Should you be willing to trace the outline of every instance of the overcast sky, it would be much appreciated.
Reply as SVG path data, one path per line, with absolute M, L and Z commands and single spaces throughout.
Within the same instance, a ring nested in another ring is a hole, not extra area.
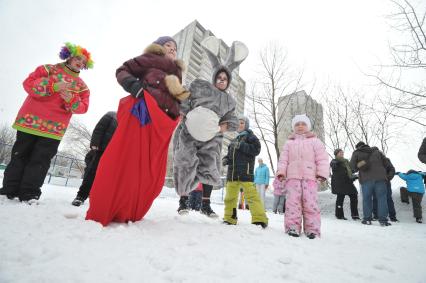
M 246 1 L 186 1 L 76 0 L 70 1 L 56 0 L 0 0 L 0 122 L 12 123 L 19 108 L 26 96 L 21 83 L 38 65 L 59 62 L 58 53 L 64 42 L 69 41 L 86 47 L 92 54 L 95 64 L 94 70 L 83 71 L 81 75 L 91 90 L 90 107 L 88 113 L 78 117 L 91 128 L 107 110 L 116 109 L 118 100 L 126 94 L 116 82 L 115 71 L 124 61 L 140 54 L 147 45 L 161 35 L 173 35 L 196 19 L 206 28 L 229 44 L 236 39 L 246 43 L 250 51 L 249 58 L 240 66 L 240 74 L 248 83 L 255 77 L 259 51 L 271 41 L 276 41 L 286 47 L 292 65 L 306 70 L 307 77 L 316 78 L 321 84 L 328 80 L 363 88 L 372 83 L 360 71 L 367 71 L 380 62 L 388 60 L 388 44 L 393 35 L 385 18 L 391 11 L 391 3 L 386 0 L 350 0 Z M 415 139 L 421 139 L 419 132 Z

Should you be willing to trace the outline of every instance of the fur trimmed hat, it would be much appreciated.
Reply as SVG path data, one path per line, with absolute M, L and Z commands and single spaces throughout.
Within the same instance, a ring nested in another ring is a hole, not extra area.
M 312 125 L 311 127 L 311 122 L 309 118 L 306 114 L 303 114 L 299 115 L 295 115 L 295 116 L 292 120 L 291 124 L 292 128 L 293 131 L 295 126 L 298 122 L 302 122 L 306 124 L 308 128 L 308 131 L 311 131 Z

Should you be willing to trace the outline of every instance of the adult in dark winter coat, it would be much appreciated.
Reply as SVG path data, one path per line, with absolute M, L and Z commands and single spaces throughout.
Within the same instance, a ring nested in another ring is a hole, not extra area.
M 103 154 L 113 135 L 116 129 L 117 125 L 117 119 L 115 111 L 110 111 L 105 114 L 98 122 L 93 131 L 90 144 L 90 150 L 87 154 L 85 160 L 86 166 L 82 183 L 76 197 L 71 204 L 75 206 L 80 206 L 88 198 L 95 176 L 96 172 L 100 159 Z
M 180 101 L 186 98 L 190 95 L 181 84 L 183 63 L 176 59 L 177 44 L 173 38 L 167 36 L 159 38 L 145 49 L 145 53 L 124 63 L 116 72 L 116 76 L 119 83 L 130 95 L 121 99 L 117 113 L 118 127 L 100 162 L 90 194 L 90 206 L 85 219 L 99 222 L 105 226 L 112 222 L 124 222 L 141 220 L 150 208 L 153 202 L 162 189 L 166 172 L 168 147 L 174 130 L 179 122 Z
M 224 210 L 224 222 L 233 225 L 237 224 L 237 205 L 240 188 L 243 188 L 245 198 L 248 203 L 250 212 L 252 217 L 252 224 L 260 225 L 264 228 L 267 226 L 268 222 L 262 202 L 253 182 L 254 180 L 254 171 L 255 157 L 260 153 L 261 145 L 258 139 L 249 128 L 249 119 L 243 115 L 239 120 L 238 136 L 233 140 L 228 147 L 228 153 L 223 159 L 223 164 L 228 166 L 227 174 L 226 193 L 224 201 L 225 206 Z
M 389 219 L 393 222 L 397 222 L 398 220 L 396 217 L 396 212 L 393 199 L 392 197 L 392 193 L 391 180 L 394 178 L 395 174 L 395 169 L 389 158 L 385 157 L 387 162 L 386 163 L 387 180 L 386 183 L 387 190 L 386 194 L 387 198 L 388 212 Z M 376 195 L 373 194 L 373 220 L 378 219 L 377 210 L 377 199 Z
M 426 164 L 426 139 L 425 137 L 422 143 L 418 153 L 418 157 L 421 162 Z
M 351 167 L 354 172 L 359 172 L 359 180 L 363 197 L 363 219 L 362 224 L 371 225 L 372 215 L 372 198 L 374 193 L 377 197 L 378 201 L 378 215 L 379 221 L 382 226 L 387 226 L 391 225 L 387 219 L 388 212 L 387 199 L 387 188 L 386 183 L 388 179 L 386 169 L 388 162 L 383 154 L 378 150 L 372 148 L 363 142 L 359 142 L 356 146 L 356 149 L 353 153 L 350 162 Z
M 330 165 L 332 170 L 331 185 L 332 193 L 337 195 L 336 202 L 335 215 L 338 219 L 342 219 L 346 220 L 344 215 L 343 204 L 345 196 L 349 196 L 350 200 L 351 215 L 353 220 L 359 220 L 358 207 L 358 193 L 356 188 L 353 183 L 354 179 L 351 167 L 348 160 L 344 158 L 344 152 L 340 149 L 336 149 L 334 152 L 335 158 L 331 161 Z

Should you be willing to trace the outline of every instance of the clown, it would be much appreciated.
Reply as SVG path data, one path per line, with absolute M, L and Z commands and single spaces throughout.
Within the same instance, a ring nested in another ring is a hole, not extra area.
M 90 52 L 80 46 L 67 43 L 61 49 L 59 56 L 64 62 L 53 65 L 49 64 L 38 66 L 23 83 L 24 88 L 28 95 L 17 115 L 13 128 L 17 130 L 16 140 L 13 146 L 11 160 L 4 171 L 3 187 L 0 191 L 0 195 L 5 195 L 10 199 L 18 197 L 20 201 L 25 201 L 29 203 L 36 202 L 41 194 L 41 187 L 50 166 L 51 159 L 57 152 L 58 147 L 73 114 L 82 114 L 87 112 L 89 103 L 89 88 L 79 76 L 81 70 L 94 67 Z

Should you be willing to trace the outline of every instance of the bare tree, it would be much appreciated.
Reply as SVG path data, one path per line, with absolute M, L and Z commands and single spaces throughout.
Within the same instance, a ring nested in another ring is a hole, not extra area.
M 11 155 L 12 149 L 12 145 L 13 145 L 15 141 L 16 131 L 12 129 L 10 125 L 5 123 L 0 124 L 0 163 L 8 163 L 9 160 Z
M 91 132 L 84 123 L 75 118 L 74 117 L 71 123 L 70 123 L 68 128 L 64 137 L 64 145 L 63 149 L 60 154 L 60 155 L 75 159 L 76 165 L 82 172 L 85 165 L 81 162 L 84 158 L 87 153 L 90 149 Z
M 261 140 L 265 146 L 269 158 L 271 170 L 275 173 L 275 166 L 274 161 L 278 159 L 280 154 L 279 143 L 279 139 L 280 127 L 284 121 L 285 114 L 291 107 L 292 99 L 282 99 L 287 96 L 292 95 L 303 88 L 302 82 L 303 76 L 303 71 L 296 71 L 291 68 L 288 62 L 286 50 L 277 44 L 271 43 L 260 52 L 260 65 L 258 77 L 252 85 L 246 98 L 250 117 L 254 120 L 255 124 L 254 130 L 259 134 Z
M 374 99 L 369 99 L 361 93 L 352 89 L 346 90 L 339 86 L 337 86 L 331 89 L 327 89 L 324 99 L 327 106 L 326 110 L 325 131 L 327 136 L 326 143 L 328 149 L 332 150 L 339 148 L 346 150 L 353 151 L 357 142 L 362 141 L 370 145 L 376 146 L 386 154 L 392 141 L 397 137 L 397 130 L 400 124 L 394 116 L 394 113 L 399 109 L 391 106 L 379 96 L 372 96 Z
M 416 7 L 412 1 L 404 0 L 390 0 L 395 9 L 394 13 L 388 16 L 393 29 L 400 34 L 399 41 L 395 40 L 390 44 L 390 48 L 392 59 L 392 63 L 388 64 L 382 64 L 380 70 L 374 75 L 369 75 L 376 79 L 378 83 L 391 91 L 387 97 L 388 105 L 398 108 L 400 111 L 393 113 L 394 117 L 402 118 L 420 125 L 426 126 L 426 87 L 424 83 L 424 78 L 426 74 L 426 35 L 425 30 L 426 6 L 421 7 L 420 3 Z

